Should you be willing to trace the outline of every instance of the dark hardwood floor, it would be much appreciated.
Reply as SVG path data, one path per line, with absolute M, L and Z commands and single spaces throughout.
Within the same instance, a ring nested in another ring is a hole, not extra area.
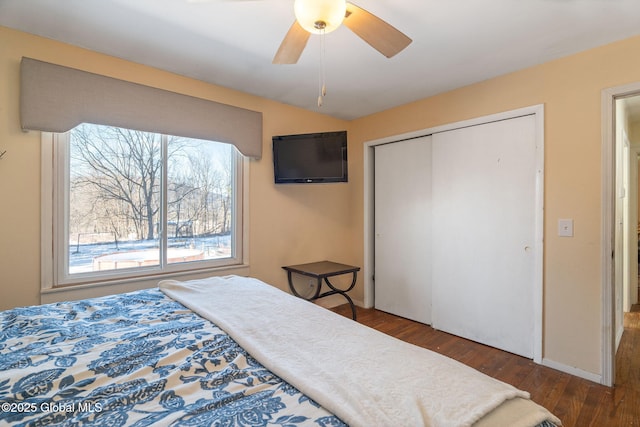
M 356 308 L 358 322 L 400 339 L 445 355 L 464 363 L 482 372 L 530 393 L 533 400 L 548 409 L 561 419 L 564 427 L 605 426 L 617 427 L 622 426 L 640 427 L 640 305 L 636 305 L 631 313 L 625 313 L 625 329 L 616 360 L 616 386 L 611 388 L 536 364 L 528 359 L 436 330 L 429 326 L 373 309 Z M 347 317 L 352 317 L 348 304 L 332 309 L 336 312 Z

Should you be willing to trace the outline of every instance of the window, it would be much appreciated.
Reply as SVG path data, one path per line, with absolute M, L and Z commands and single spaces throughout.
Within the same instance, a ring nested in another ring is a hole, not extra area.
M 42 240 L 51 239 L 51 253 L 43 252 L 43 288 L 207 269 L 242 264 L 242 157 L 232 145 L 100 125 L 82 124 L 64 134 L 51 134 L 51 171 L 51 189 L 52 201 L 50 210 L 43 206 L 43 230 L 51 228 L 50 236 L 45 232 Z M 47 146 L 43 141 L 43 156 Z

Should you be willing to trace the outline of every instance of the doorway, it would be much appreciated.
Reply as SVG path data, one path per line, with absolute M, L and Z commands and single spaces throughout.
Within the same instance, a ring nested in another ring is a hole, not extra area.
M 603 130 L 602 158 L 603 162 L 603 234 L 602 257 L 602 303 L 603 322 L 602 384 L 613 387 L 616 376 L 615 369 L 616 356 L 624 331 L 624 317 L 638 302 L 638 265 L 640 258 L 638 251 L 638 203 L 639 197 L 638 170 L 638 156 L 640 152 L 640 146 L 634 142 L 640 139 L 640 83 L 607 89 L 602 92 Z

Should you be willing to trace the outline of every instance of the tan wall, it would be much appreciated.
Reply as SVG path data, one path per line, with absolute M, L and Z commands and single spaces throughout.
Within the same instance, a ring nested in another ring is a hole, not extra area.
M 263 159 L 250 163 L 250 225 L 250 274 L 284 289 L 286 285 L 286 274 L 280 267 L 284 265 L 331 258 L 347 263 L 356 262 L 358 248 L 352 235 L 351 193 L 357 192 L 355 183 L 296 185 L 274 185 L 270 136 L 275 135 L 348 129 L 348 122 L 172 74 L 27 34 L 0 27 L 0 151 L 8 151 L 0 164 L 0 309 L 40 303 L 40 132 L 22 132 L 19 123 L 19 63 L 22 55 L 105 75 L 263 112 Z M 90 290 L 82 296 L 91 296 L 105 290 Z
M 591 373 L 601 374 L 601 179 L 601 91 L 605 88 L 640 81 L 640 36 L 456 90 L 356 120 L 352 124 L 351 140 L 360 146 L 366 141 L 537 104 L 545 104 L 545 182 L 544 329 L 544 358 Z M 575 234 L 573 238 L 558 238 L 556 221 L 560 218 L 574 218 Z M 362 157 L 361 147 L 350 153 Z M 362 219 L 362 211 L 354 211 L 355 218 Z M 357 239 L 362 242 L 362 233 Z

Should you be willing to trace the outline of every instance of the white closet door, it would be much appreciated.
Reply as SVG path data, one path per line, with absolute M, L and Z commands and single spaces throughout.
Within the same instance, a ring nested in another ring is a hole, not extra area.
M 431 324 L 431 136 L 403 141 L 375 147 L 375 308 L 424 323 Z
M 530 358 L 534 350 L 535 215 L 536 185 L 535 160 L 535 120 L 533 115 L 433 134 L 432 202 L 433 206 L 433 316 L 433 327 Z

